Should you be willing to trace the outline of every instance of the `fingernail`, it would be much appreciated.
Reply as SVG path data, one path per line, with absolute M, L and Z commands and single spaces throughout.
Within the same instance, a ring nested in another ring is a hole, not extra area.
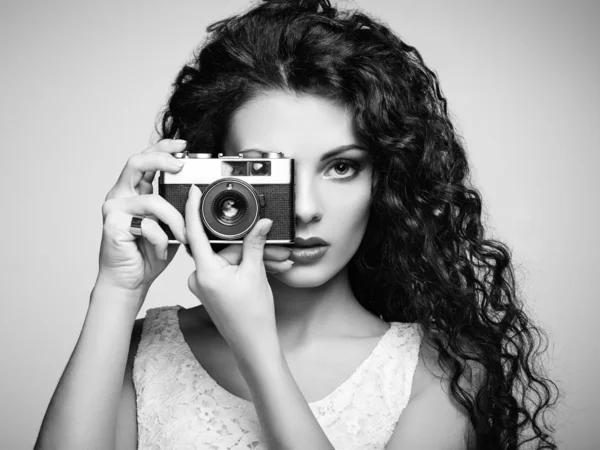
M 186 140 L 178 139 L 174 139 L 176 140 L 172 140 L 173 145 L 177 146 L 178 147 L 183 147 L 187 145 L 187 141 Z
M 269 219 L 267 223 L 263 224 L 262 228 L 260 232 L 260 233 L 262 236 L 266 236 L 270 230 L 272 226 L 273 222 Z
M 163 256 L 163 260 L 167 260 L 168 256 L 168 250 L 167 248 L 164 252 Z
M 284 261 L 283 264 L 287 263 L 290 265 L 287 267 L 282 269 L 281 272 L 285 272 L 289 270 L 293 267 L 294 263 L 294 262 L 288 259 L 289 260 Z
M 182 168 L 184 166 L 185 162 L 186 161 L 179 159 L 175 159 L 175 158 L 171 161 L 172 165 L 173 165 L 178 168 Z

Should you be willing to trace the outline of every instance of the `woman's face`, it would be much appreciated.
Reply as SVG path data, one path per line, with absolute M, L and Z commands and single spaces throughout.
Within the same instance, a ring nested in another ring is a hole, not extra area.
M 292 269 L 286 272 L 272 275 L 286 284 L 295 287 L 315 287 L 324 284 L 345 267 L 355 253 L 364 235 L 369 215 L 371 196 L 372 163 L 366 149 L 357 141 L 352 128 L 351 117 L 343 107 L 323 98 L 311 96 L 296 96 L 278 91 L 270 91 L 260 95 L 247 103 L 233 115 L 225 144 L 225 155 L 236 155 L 243 152 L 259 157 L 261 152 L 282 152 L 287 157 L 295 159 L 295 202 L 296 238 L 307 240 L 316 236 L 326 242 L 325 248 L 294 249 L 291 258 L 294 262 Z

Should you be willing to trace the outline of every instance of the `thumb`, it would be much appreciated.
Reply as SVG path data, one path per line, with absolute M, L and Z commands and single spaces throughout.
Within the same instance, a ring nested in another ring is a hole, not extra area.
M 224 259 L 231 265 L 239 265 L 242 259 L 242 245 L 238 244 L 231 244 L 222 250 L 216 253 Z
M 196 271 L 193 271 L 188 278 L 188 289 L 193 293 L 197 295 L 197 294 L 199 290 L 198 288 L 198 284 L 196 276 Z
M 271 219 L 265 219 L 259 221 L 248 235 L 246 235 L 243 241 L 243 252 L 241 266 L 249 266 L 260 267 L 264 264 L 263 259 L 264 247 L 267 239 L 267 235 L 271 228 L 273 223 Z

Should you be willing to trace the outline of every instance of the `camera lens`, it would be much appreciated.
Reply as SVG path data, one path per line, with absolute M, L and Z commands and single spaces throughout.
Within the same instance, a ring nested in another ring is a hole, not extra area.
M 236 191 L 224 191 L 217 195 L 213 203 L 212 211 L 215 218 L 222 224 L 226 226 L 234 226 L 242 222 L 247 211 L 247 203 L 242 195 Z
M 240 239 L 250 231 L 259 218 L 260 198 L 253 186 L 248 183 L 237 178 L 223 178 L 209 185 L 203 193 L 201 200 L 200 211 L 201 218 L 208 232 L 219 239 L 228 240 Z

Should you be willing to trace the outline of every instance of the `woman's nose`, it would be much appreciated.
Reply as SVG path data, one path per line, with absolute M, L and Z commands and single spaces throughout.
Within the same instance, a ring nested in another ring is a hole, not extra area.
M 313 180 L 302 178 L 296 174 L 295 191 L 295 216 L 297 225 L 302 223 L 307 224 L 311 222 L 321 220 L 322 216 L 322 211 L 319 187 L 317 183 Z

